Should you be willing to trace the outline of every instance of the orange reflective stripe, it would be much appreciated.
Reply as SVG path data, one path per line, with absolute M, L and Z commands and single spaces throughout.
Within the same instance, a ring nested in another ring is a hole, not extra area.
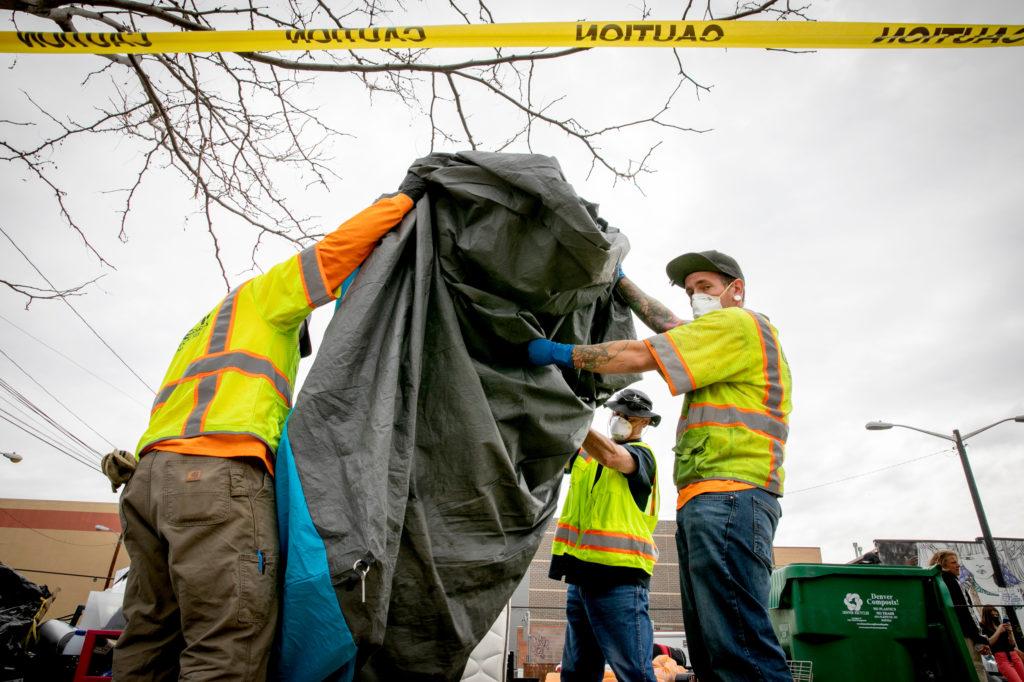
M 194 392 L 195 400 L 193 408 L 187 417 L 182 435 L 191 436 L 201 434 L 204 418 L 212 402 L 219 384 L 219 374 L 213 374 L 204 377 L 198 381 Z
M 582 532 L 577 547 L 581 549 L 638 555 L 655 561 L 658 556 L 657 546 L 643 538 L 628 534 L 591 530 Z
M 764 485 L 770 491 L 781 495 L 782 482 L 778 472 L 779 463 L 782 459 L 782 443 L 773 440 L 771 443 L 771 460 L 769 470 L 769 474 Z
M 747 311 L 755 319 L 763 356 L 763 369 L 765 381 L 764 405 L 770 415 L 782 418 L 784 415 L 781 409 L 784 397 L 784 389 L 781 378 L 781 352 L 767 320 L 759 314 Z M 764 485 L 773 492 L 781 492 L 781 481 L 778 474 L 778 469 L 783 457 L 781 444 L 786 441 L 783 437 L 779 443 L 773 441 L 771 445 L 769 469 Z
M 218 307 L 207 349 L 208 354 L 218 353 L 227 350 L 233 325 L 235 309 L 235 301 L 241 286 L 228 294 Z
M 169 400 L 175 389 L 182 383 L 197 379 L 201 382 L 208 377 L 227 371 L 235 371 L 254 378 L 263 378 L 270 382 L 284 402 L 290 407 L 292 387 L 287 377 L 268 358 L 244 351 L 229 351 L 201 357 L 189 364 L 183 376 L 161 388 L 155 401 L 153 412 Z
M 559 522 L 556 528 L 554 542 L 570 546 L 579 549 L 584 549 L 617 553 L 632 554 L 655 560 L 657 559 L 658 551 L 656 545 L 642 537 L 624 533 L 594 530 L 587 530 L 580 534 L 577 528 Z
M 659 371 L 667 383 L 672 395 L 677 395 L 681 392 L 677 388 L 671 376 L 660 358 L 658 353 L 652 344 L 650 340 L 644 340 L 644 343 L 657 364 Z
M 765 392 L 763 401 L 770 414 L 782 418 L 783 387 L 781 381 L 781 353 L 767 321 L 764 317 L 751 311 L 747 311 L 755 321 L 762 351 L 764 376 L 765 380 Z
M 575 545 L 578 541 L 579 536 L 578 529 L 565 524 L 559 523 L 556 528 L 554 541 L 557 542 L 568 545 Z
M 688 393 L 697 386 L 692 373 L 686 364 L 679 350 L 671 339 L 664 333 L 647 340 L 648 348 L 653 349 L 656 360 L 663 369 L 667 378 L 671 377 L 671 382 L 674 386 L 674 393 Z
M 788 436 L 788 426 L 778 418 L 765 413 L 729 405 L 718 405 L 707 403 L 692 403 L 687 414 L 685 430 L 698 426 L 710 424 L 736 426 L 743 426 L 750 430 L 784 442 Z

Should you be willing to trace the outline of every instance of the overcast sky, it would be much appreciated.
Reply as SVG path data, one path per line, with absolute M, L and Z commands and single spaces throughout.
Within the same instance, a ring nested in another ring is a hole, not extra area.
M 580 194 L 601 204 L 602 215 L 629 235 L 633 249 L 623 268 L 644 289 L 687 317 L 689 301 L 667 283 L 663 265 L 678 252 L 715 248 L 735 256 L 748 276 L 748 306 L 769 316 L 778 329 L 793 372 L 794 392 L 783 517 L 776 540 L 779 545 L 822 546 L 825 560 L 848 561 L 854 541 L 869 547 L 874 538 L 971 539 L 980 533 L 958 460 L 946 441 L 909 431 L 866 432 L 865 421 L 883 419 L 941 432 L 966 431 L 1024 412 L 1024 310 L 1022 306 L 1024 238 L 1024 49 L 819 51 L 811 54 L 715 49 L 684 54 L 689 74 L 715 87 L 699 99 L 685 92 L 671 111 L 677 122 L 712 132 L 666 136 L 640 192 L 597 171 L 587 178 L 589 160 L 576 142 L 540 131 L 533 150 L 557 157 Z M 0 165 L 1 226 L 57 286 L 68 286 L 104 274 L 74 305 L 152 387 L 158 385 L 181 335 L 225 293 L 190 188 L 170 171 L 143 184 L 125 244 L 118 241 L 117 197 L 108 191 L 129 185 L 140 151 L 126 140 L 98 138 L 68 147 L 59 161 L 62 181 L 90 239 L 117 269 L 102 268 L 59 218 L 46 191 L 13 164 Z M 133 447 L 146 425 L 152 396 L 60 302 L 38 301 L 25 311 L 24 298 L 0 289 L 0 348 L 89 425 L 86 429 L 2 355 L 0 375 L 98 450 Z M 368 102 L 360 85 L 340 77 L 321 77 L 308 96 L 336 126 L 354 135 L 336 140 L 335 169 L 342 178 L 328 193 L 310 190 L 298 179 L 290 189 L 327 230 L 397 184 L 409 162 L 429 151 L 429 129 L 419 114 L 382 95 Z M 567 96 L 560 110 L 599 122 L 650 114 L 671 82 L 675 64 L 668 51 L 611 49 L 583 54 L 538 67 L 537 96 Z M 32 115 L 22 89 L 56 116 L 87 111 L 110 92 L 79 85 L 97 57 L 0 56 L 1 119 L 21 120 Z M 23 454 L 19 465 L 0 459 L 0 497 L 115 501 L 104 478 L 0 421 L 0 450 Z M 994 534 L 1024 537 L 1024 425 L 1010 422 L 972 439 L 969 450 Z M 817 20 L 1024 23 L 1024 5 L 1013 0 L 852 2 L 815 0 L 810 13 Z M 647 434 L 660 462 L 664 518 L 673 517 L 672 440 L 682 400 L 670 397 L 660 378 L 652 374 L 638 386 L 652 395 L 665 424 Z M 517 3 L 518 15 L 496 13 L 499 20 L 635 19 L 639 9 L 627 3 Z M 514 123 L 489 105 L 470 100 L 471 121 L 484 148 L 504 140 Z M 222 233 L 232 282 L 246 279 L 251 236 L 225 219 Z M 10 244 L 0 237 L 0 278 L 43 284 Z M 268 267 L 291 252 L 284 244 L 270 244 L 258 254 Z M 9 324 L 17 325 L 114 385 L 107 385 Z M 654 139 L 651 135 L 607 142 L 620 153 Z M 655 18 L 673 18 L 674 6 L 651 4 Z M 413 3 L 410 19 L 430 23 L 425 7 Z M 325 328 L 330 312 L 317 313 L 316 336 Z

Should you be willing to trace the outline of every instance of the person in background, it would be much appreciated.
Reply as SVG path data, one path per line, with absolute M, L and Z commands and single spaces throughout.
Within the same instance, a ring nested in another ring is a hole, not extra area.
M 960 567 L 958 555 L 953 550 L 940 550 L 935 552 L 929 561 L 930 566 L 939 566 L 941 570 L 940 575 L 950 595 L 961 631 L 966 640 L 976 670 L 981 681 L 987 680 L 987 676 L 980 657 L 991 653 L 987 638 L 979 631 L 978 626 L 970 612 L 970 605 L 959 583 Z
M 1000 674 L 1009 682 L 1024 682 L 1024 662 L 1021 658 L 1009 620 L 1001 617 L 998 609 L 994 606 L 989 605 L 983 607 L 980 622 L 980 630 L 988 639 L 989 646 L 994 657 Z
M 654 413 L 651 399 L 642 391 L 624 388 L 604 405 L 613 412 L 609 424 L 610 439 L 591 428 L 584 440 L 582 449 L 567 464 L 571 484 L 555 532 L 549 578 L 568 582 L 566 610 L 567 623 L 561 669 L 562 682 L 600 682 L 607 661 L 618 680 L 634 682 L 657 682 L 652 664 L 653 628 L 649 612 L 649 583 L 658 552 L 652 534 L 658 519 L 657 467 L 651 448 L 640 439 L 644 428 L 660 423 L 660 416 Z
M 682 254 L 667 265 L 668 279 L 685 290 L 695 319 L 685 322 L 619 272 L 616 288 L 639 318 L 658 335 L 645 340 L 626 339 L 591 345 L 559 344 L 546 339 L 532 340 L 526 348 L 531 362 L 605 374 L 659 371 L 673 395 L 686 395 L 678 426 L 674 475 L 677 490 L 676 539 L 687 648 L 698 678 L 703 682 L 789 682 L 792 676 L 768 615 L 773 540 L 780 517 L 785 476 L 783 464 L 792 394 L 790 371 L 777 332 L 765 315 L 744 308 L 746 283 L 736 259 L 717 251 Z
M 289 410 L 300 357 L 312 352 L 307 339 L 303 341 L 304 321 L 315 308 L 337 299 L 339 287 L 425 192 L 425 182 L 410 173 L 395 194 L 375 202 L 314 245 L 238 286 L 223 298 L 182 337 L 154 403 L 149 424 L 136 449 L 137 465 L 128 453 L 107 455 L 103 468 L 114 488 L 126 482 L 120 505 L 124 543 L 132 561 L 123 603 L 127 625 L 114 650 L 113 677 L 120 682 L 151 680 L 264 680 L 278 615 L 277 528 L 273 475 L 275 454 Z

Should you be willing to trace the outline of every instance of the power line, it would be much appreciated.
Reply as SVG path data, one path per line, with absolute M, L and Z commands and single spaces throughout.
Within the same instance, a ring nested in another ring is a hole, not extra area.
M 17 419 L 12 419 L 5 415 L 10 414 L 0 408 L 0 418 L 10 423 L 16 427 L 65 455 L 97 472 L 101 472 L 99 467 L 81 458 L 72 453 L 55 443 L 42 436 L 38 435 L 28 428 L 18 423 Z
M 11 243 L 29 264 L 71 310 L 90 330 L 117 359 L 152 393 L 156 396 L 156 391 L 137 373 L 89 323 L 54 285 L 49 280 L 20 247 L 16 243 L 4 229 L 0 226 L 0 231 Z
M 116 445 L 102 435 L 46 388 L 27 371 L 4 351 L 0 348 L 0 354 L 6 358 L 36 385 L 55 401 L 83 425 L 111 447 L 116 449 Z
M 13 327 L 39 344 L 60 356 L 83 371 L 92 376 L 106 385 L 112 388 L 142 407 L 149 409 L 150 405 L 145 404 L 124 390 L 113 384 L 67 355 L 29 332 L 7 318 L 0 314 L 0 319 Z
M 921 456 L 905 460 L 880 468 L 852 475 L 800 489 L 786 492 L 789 495 L 800 493 L 864 477 L 892 469 L 939 455 L 949 453 L 952 448 L 947 448 L 942 450 Z
M 0 417 L 26 433 L 69 456 L 71 456 L 84 464 L 91 466 L 99 464 L 101 460 L 92 452 L 84 450 L 74 442 L 60 436 L 56 436 L 27 422 L 18 416 L 0 407 Z
M 63 436 L 57 429 L 18 403 L 5 396 L 0 396 L 0 400 L 9 407 L 17 411 L 18 415 L 8 414 L 18 419 L 22 424 L 30 426 L 38 432 L 56 442 L 60 442 Z M 71 444 L 73 441 L 67 441 L 66 445 Z M 93 455 L 90 451 L 89 456 Z
M 29 399 L 4 379 L 0 378 L 0 388 L 7 391 L 20 403 L 36 414 L 43 418 L 45 422 L 51 425 L 71 442 L 83 448 L 90 456 L 94 456 L 99 460 L 102 455 L 98 449 L 94 448 L 68 429 L 58 422 L 43 409 L 36 405 Z
M 37 416 L 25 408 L 17 402 L 6 396 L 0 395 L 0 400 L 10 408 L 18 412 L 19 419 L 27 420 L 26 423 L 31 423 L 33 427 L 42 432 L 54 428 L 46 423 Z M 46 434 L 52 437 L 57 437 L 51 431 Z

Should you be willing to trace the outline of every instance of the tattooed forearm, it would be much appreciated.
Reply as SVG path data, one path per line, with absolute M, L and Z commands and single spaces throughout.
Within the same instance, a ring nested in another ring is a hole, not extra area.
M 623 351 L 626 341 L 617 341 L 595 345 L 579 345 L 574 348 L 573 355 L 573 361 L 577 368 L 593 372 L 599 372 Z
M 655 367 L 653 356 L 642 341 L 634 340 L 621 340 L 592 345 L 576 345 L 573 350 L 573 362 L 578 369 L 607 374 L 629 373 L 646 371 Z
M 643 323 L 656 333 L 661 333 L 686 323 L 660 302 L 644 293 L 637 285 L 624 276 L 618 283 L 618 290 L 634 313 L 638 316 Z

